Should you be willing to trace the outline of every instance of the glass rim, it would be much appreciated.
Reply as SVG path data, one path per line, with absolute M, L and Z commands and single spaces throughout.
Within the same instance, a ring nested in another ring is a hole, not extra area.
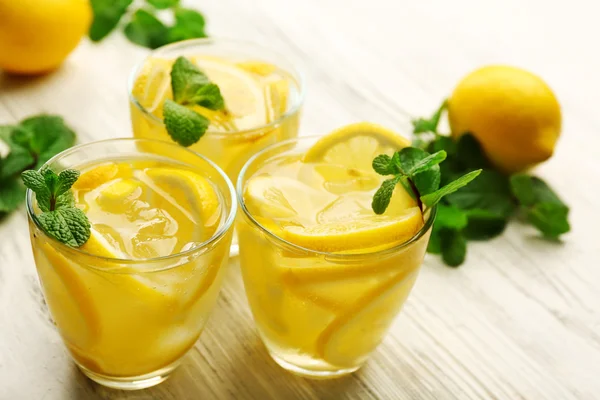
M 39 230 L 53 245 L 69 253 L 80 255 L 105 262 L 110 262 L 118 264 L 136 265 L 146 263 L 157 263 L 191 255 L 201 251 L 220 241 L 223 237 L 231 228 L 237 212 L 237 200 L 235 194 L 235 189 L 231 181 L 221 168 L 209 159 L 193 151 L 178 145 L 160 140 L 150 139 L 126 138 L 112 138 L 77 145 L 59 153 L 47 161 L 39 170 L 64 157 L 87 147 L 91 147 L 99 144 L 113 142 L 139 142 L 174 146 L 181 150 L 185 151 L 203 160 L 223 178 L 227 186 L 231 203 L 231 208 L 223 224 L 210 238 L 187 250 L 166 256 L 138 259 L 132 259 L 108 257 L 90 253 L 63 243 L 45 233 L 39 222 L 37 217 L 33 209 L 33 192 L 30 188 L 26 190 L 26 209 L 29 218 Z
M 284 239 L 268 229 L 259 222 L 247 208 L 243 196 L 244 182 L 248 168 L 261 156 L 267 152 L 289 144 L 306 140 L 312 140 L 324 137 L 321 135 L 310 135 L 285 140 L 271 145 L 254 154 L 245 164 L 241 170 L 236 183 L 236 192 L 239 205 L 245 216 L 247 216 L 253 225 L 268 235 L 269 238 L 279 244 L 297 251 L 313 254 L 326 257 L 331 260 L 349 260 L 370 258 L 374 256 L 386 256 L 397 252 L 408 247 L 417 241 L 426 234 L 433 224 L 437 211 L 437 205 L 427 212 L 423 215 L 427 219 L 421 228 L 409 239 L 395 246 L 385 249 L 376 251 L 359 253 L 340 253 L 321 251 L 304 247 Z M 427 218 L 425 214 L 429 214 Z
M 256 48 L 265 50 L 280 58 L 294 66 L 290 69 L 285 69 L 286 72 L 290 72 L 297 81 L 298 89 L 298 97 L 297 101 L 275 120 L 268 123 L 259 125 L 251 128 L 229 132 L 214 131 L 209 128 L 205 133 L 213 136 L 222 137 L 236 137 L 255 133 L 262 130 L 276 127 L 298 112 L 304 101 L 306 89 L 305 77 L 302 71 L 300 70 L 284 56 L 277 51 L 271 49 L 249 41 L 223 37 L 201 38 L 185 40 L 165 45 L 155 49 L 142 60 L 134 66 L 129 75 L 127 88 L 130 102 L 147 117 L 154 122 L 162 126 L 164 125 L 163 120 L 159 118 L 142 106 L 133 94 L 133 87 L 136 77 L 147 61 L 158 53 L 194 44 L 203 45 L 215 43 L 230 43 L 243 45 L 246 48 Z

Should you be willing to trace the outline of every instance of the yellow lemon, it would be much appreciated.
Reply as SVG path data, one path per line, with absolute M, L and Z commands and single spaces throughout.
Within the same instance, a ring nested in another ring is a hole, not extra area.
M 67 56 L 77 45 L 82 37 L 88 31 L 92 18 L 92 11 L 88 0 L 0 0 L 0 68 L 12 73 L 25 74 L 35 74 L 47 72 L 59 66 Z
M 478 139 L 487 155 L 495 166 L 507 173 L 513 173 L 525 170 L 551 157 L 561 129 L 561 113 L 559 104 L 553 92 L 541 78 L 525 70 L 508 66 L 486 66 L 467 75 L 456 87 L 448 102 L 449 120 L 453 136 L 458 137 L 466 132 L 470 132 Z

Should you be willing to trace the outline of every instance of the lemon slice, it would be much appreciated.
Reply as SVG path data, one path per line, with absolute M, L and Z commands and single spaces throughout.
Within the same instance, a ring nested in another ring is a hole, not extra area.
M 396 133 L 381 126 L 366 122 L 361 122 L 342 127 L 321 138 L 306 152 L 303 161 L 313 163 L 320 162 L 341 165 L 357 170 L 372 172 L 372 159 L 381 153 L 391 155 L 396 151 L 410 145 L 410 141 Z
M 162 117 L 162 107 L 160 107 L 164 102 L 166 98 L 170 98 L 172 96 L 170 88 L 171 79 L 170 76 L 170 71 L 174 61 L 157 58 L 148 59 L 137 77 L 132 90 L 132 94 L 143 107 L 148 111 L 155 114 L 159 117 Z
M 417 206 L 405 210 L 402 214 L 392 216 L 384 215 L 375 215 L 351 221 L 342 221 L 305 227 L 293 226 L 287 226 L 282 230 L 283 238 L 300 246 L 319 251 L 334 252 L 341 252 L 351 250 L 370 248 L 385 243 L 396 243 L 406 241 L 416 234 L 423 224 L 422 215 Z
M 217 84 L 224 98 L 229 117 L 223 115 L 219 121 L 218 115 L 213 112 L 205 116 L 218 124 L 227 124 L 228 120 L 234 120 L 235 124 L 234 128 L 239 130 L 253 128 L 266 123 L 267 119 L 267 111 L 264 99 L 263 89 L 257 80 L 250 73 L 236 65 L 215 58 L 201 57 L 197 57 L 193 59 L 198 66 L 208 77 L 213 82 Z
M 262 77 L 266 77 L 274 73 L 278 69 L 275 65 L 268 63 L 260 61 L 246 61 L 235 64 L 240 68 L 252 73 L 256 74 Z
M 217 230 L 220 221 L 221 207 L 218 195 L 211 183 L 205 178 L 193 172 L 187 170 L 171 168 L 149 168 L 143 173 L 139 173 L 135 176 L 144 182 L 173 206 L 177 208 L 193 222 L 199 226 L 205 228 L 204 236 L 207 240 Z
M 317 351 L 328 363 L 342 367 L 353 367 L 365 361 L 369 354 L 378 346 L 409 294 L 417 275 L 414 269 L 402 272 L 390 279 L 374 287 L 357 301 L 346 311 L 335 318 L 321 334 L 317 340 Z
M 131 169 L 129 165 L 122 163 L 117 164 L 112 162 L 101 164 L 91 169 L 84 171 L 73 185 L 72 188 L 76 190 L 88 190 L 93 189 L 118 177 L 124 178 L 125 177 L 131 176 Z

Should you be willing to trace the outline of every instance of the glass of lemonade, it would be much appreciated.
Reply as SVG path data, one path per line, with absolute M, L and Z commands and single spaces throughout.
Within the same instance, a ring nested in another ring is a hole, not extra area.
M 237 185 L 238 200 L 243 211 L 237 222 L 242 272 L 246 291 L 259 334 L 273 359 L 285 369 L 300 375 L 316 378 L 336 377 L 356 371 L 379 344 L 408 296 L 415 281 L 427 247 L 435 210 L 422 214 L 414 199 L 398 184 L 386 214 L 376 216 L 370 207 L 373 194 L 385 178 L 375 174 L 370 165 L 377 154 L 389 154 L 408 145 L 406 140 L 378 127 L 371 133 L 371 124 L 358 124 L 353 127 L 322 138 L 312 137 L 293 139 L 272 146 L 254 156 L 246 165 L 240 174 Z
M 140 389 L 160 383 L 167 378 L 201 334 L 218 294 L 228 258 L 236 209 L 233 187 L 223 171 L 207 159 L 175 144 L 161 143 L 162 151 L 159 156 L 153 152 L 158 142 L 141 139 L 116 139 L 76 146 L 54 157 L 45 165 L 57 172 L 69 168 L 80 170 L 81 176 L 72 188 L 76 205 L 86 213 L 91 224 L 91 237 L 82 247 L 74 248 L 61 243 L 45 234 L 39 223 L 35 194 L 28 190 L 27 203 L 32 249 L 45 298 L 57 328 L 77 365 L 91 379 L 106 386 L 122 389 Z
M 282 56 L 266 48 L 241 41 L 208 38 L 188 40 L 165 46 L 154 51 L 132 71 L 129 83 L 129 93 L 132 124 L 135 137 L 171 141 L 163 122 L 162 106 L 166 98 L 172 99 L 170 72 L 173 63 L 177 57 L 184 56 L 197 65 L 220 89 L 225 101 L 227 111 L 212 111 L 195 105 L 194 110 L 208 118 L 211 123 L 205 135 L 189 149 L 211 158 L 234 182 L 243 165 L 254 153 L 271 144 L 297 136 L 300 111 L 304 94 L 304 84 L 300 73 Z

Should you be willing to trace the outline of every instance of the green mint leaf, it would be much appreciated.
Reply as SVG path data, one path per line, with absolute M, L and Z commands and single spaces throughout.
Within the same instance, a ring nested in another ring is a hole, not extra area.
M 194 64 L 185 57 L 178 57 L 173 65 L 171 72 L 171 82 L 174 101 L 180 104 L 190 103 L 190 101 L 195 95 L 199 88 L 204 86 L 210 83 L 208 77 Z
M 46 168 L 41 171 L 41 173 L 44 179 L 45 184 L 49 191 L 51 196 L 51 204 L 52 202 L 52 198 L 55 198 L 57 195 L 59 184 L 59 177 L 54 171 L 49 168 Z M 52 211 L 52 206 L 51 209 Z
M 37 216 L 40 225 L 47 234 L 61 242 L 73 247 L 79 247 L 85 243 L 90 237 L 90 223 L 83 211 L 74 207 L 69 208 L 62 208 L 52 211 L 43 213 Z
M 466 227 L 468 222 L 467 214 L 462 210 L 456 207 L 442 204 L 439 204 L 437 208 L 435 223 L 436 228 L 440 229 L 443 228 L 448 228 L 458 230 L 460 230 Z
M 566 206 L 552 189 L 540 178 L 523 174 L 517 174 L 510 177 L 510 182 L 511 190 L 514 195 L 519 201 L 522 206 L 533 206 L 538 203 L 543 202 L 559 204 L 565 206 Z
M 470 240 L 488 240 L 499 235 L 504 231 L 508 221 L 508 217 L 504 216 L 499 216 L 498 214 L 482 209 L 472 209 L 466 211 L 468 219 L 467 226 L 463 229 L 463 233 L 466 238 Z
M 443 112 L 447 107 L 447 101 L 444 101 L 438 109 L 431 118 L 427 119 L 420 118 L 412 120 L 413 128 L 413 133 L 416 134 L 424 133 L 428 132 L 437 133 L 437 129 L 441 116 Z
M 13 133 L 13 138 L 30 136 L 26 146 L 32 154 L 37 157 L 34 168 L 38 169 L 50 159 L 59 153 L 73 146 L 76 138 L 74 131 L 69 128 L 61 117 L 52 115 L 38 115 L 23 120 L 20 125 L 20 129 Z
M 124 34 L 130 41 L 141 46 L 153 49 L 163 46 L 167 43 L 167 36 L 168 28 L 152 13 L 143 9 L 139 9 L 138 8 L 124 28 Z
M 219 110 L 225 107 L 224 100 L 217 85 L 211 83 L 206 75 L 194 64 L 184 57 L 179 57 L 174 64 L 171 71 L 171 81 L 174 101 L 182 105 L 189 104 L 196 104 L 212 110 Z
M 440 180 L 440 166 L 434 163 L 429 169 L 416 173 L 411 174 L 412 181 L 415 185 L 420 195 L 428 194 L 433 192 L 439 188 Z M 408 171 L 418 168 L 420 164 L 430 156 L 426 151 L 412 147 L 407 147 L 398 152 L 398 158 L 401 171 L 409 175 Z
M 491 165 L 480 144 L 476 138 L 471 133 L 465 133 L 460 137 L 456 143 L 456 158 L 464 169 L 472 170 L 475 169 L 489 168 Z
M 394 189 L 396 185 L 399 181 L 399 177 L 396 177 L 383 181 L 380 187 L 374 195 L 372 202 L 372 207 L 373 211 L 377 214 L 383 214 L 389 205 Z
M 568 221 L 569 208 L 564 205 L 553 202 L 542 202 L 536 204 L 527 211 L 527 217 L 529 222 L 533 225 L 546 237 L 554 239 L 558 238 L 561 235 L 570 231 L 570 225 Z
M 73 192 L 69 190 L 64 193 L 56 198 L 56 202 L 55 209 L 59 209 L 66 208 L 75 207 L 76 204 Z
M 5 159 L 2 160 L 2 166 L 0 170 L 0 179 L 7 179 L 15 176 L 35 164 L 35 160 L 29 151 L 20 146 L 16 145 L 12 147 L 10 152 Z
M 36 195 L 36 199 L 39 207 L 44 213 L 50 211 L 51 203 L 51 195 L 50 191 L 47 186 L 43 174 L 36 170 L 26 170 L 21 175 L 23 182 L 27 188 L 31 189 Z
M 69 191 L 73 184 L 76 182 L 80 175 L 80 171 L 72 169 L 67 169 L 60 172 L 58 176 L 58 186 L 56 192 L 56 196 L 58 197 Z
M 449 229 L 443 229 L 439 232 L 440 236 L 440 248 L 443 260 L 448 266 L 455 267 L 459 266 L 465 261 L 467 241 L 460 231 Z
M 428 207 L 431 207 L 438 203 L 443 197 L 447 195 L 455 192 L 465 186 L 478 176 L 483 170 L 477 170 L 466 174 L 432 193 L 422 196 L 421 195 L 421 200 L 424 205 Z
M 379 174 L 384 176 L 399 173 L 399 169 L 394 165 L 391 157 L 385 154 L 381 154 L 373 159 L 372 166 L 375 172 Z
M 439 164 L 446 159 L 447 153 L 443 150 L 427 156 L 414 164 L 411 169 L 405 171 L 405 173 L 411 177 L 422 172 L 426 171 L 430 169 L 434 166 Z M 402 160 L 402 155 L 400 155 L 400 156 Z
M 113 31 L 131 4 L 133 0 L 91 0 L 91 4 L 93 13 L 93 20 L 89 32 L 89 36 L 92 41 L 97 42 L 101 40 Z
M 198 38 L 203 38 L 207 37 L 205 30 L 205 20 L 202 14 L 192 9 L 180 8 L 175 8 L 175 24 L 169 30 L 167 37 L 168 42 L 171 43 L 183 40 Z
M 163 106 L 164 123 L 168 133 L 174 141 L 185 147 L 190 146 L 198 141 L 205 133 L 210 123 L 208 119 L 192 110 L 167 99 Z
M 224 100 L 219 88 L 215 83 L 209 83 L 199 88 L 193 97 L 191 98 L 190 102 L 212 110 L 220 110 L 225 107 Z
M 441 248 L 441 238 L 440 231 L 439 229 L 435 229 L 435 225 L 430 235 L 430 239 L 429 240 L 427 249 L 427 253 L 436 254 L 440 255 L 442 251 Z
M 176 6 L 179 4 L 179 0 L 146 0 L 147 3 L 157 9 L 168 9 Z
M 0 181 L 0 213 L 6 213 L 11 212 L 17 208 L 24 201 L 26 189 L 19 181 L 20 180 L 12 178 Z
M 447 202 L 463 210 L 478 209 L 482 209 L 490 212 L 502 217 L 509 217 L 515 210 L 516 206 L 511 193 L 509 182 L 507 177 L 500 173 L 492 170 L 483 170 L 478 178 L 465 188 L 455 193 L 450 194 L 445 198 Z

